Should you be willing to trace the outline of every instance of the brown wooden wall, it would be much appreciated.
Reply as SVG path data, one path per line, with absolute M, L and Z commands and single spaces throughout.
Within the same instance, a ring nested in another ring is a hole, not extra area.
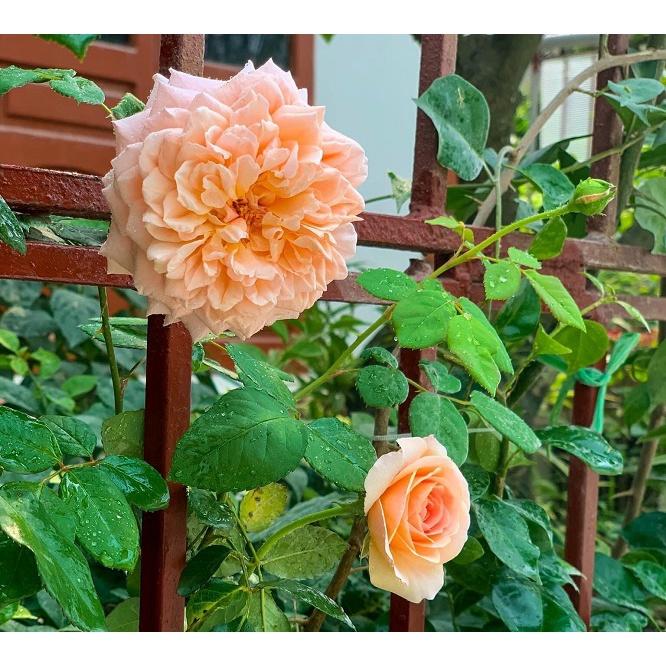
M 114 154 L 114 145 L 110 124 L 102 108 L 76 104 L 72 100 L 59 96 L 45 86 L 29 85 L 0 97 L 0 163 L 68 170 L 98 175 L 105 173 Z M 151 88 L 153 75 L 158 69 L 159 35 L 132 35 L 127 45 L 98 41 L 91 45 L 84 61 L 80 62 L 63 47 L 28 35 L 0 35 L 0 66 L 46 67 L 71 68 L 100 85 L 106 93 L 108 106 L 114 106 L 126 91 L 145 100 Z M 299 85 L 313 89 L 313 37 L 309 35 L 293 35 L 290 41 L 290 67 Z M 206 62 L 205 75 L 224 80 L 239 70 L 237 66 Z

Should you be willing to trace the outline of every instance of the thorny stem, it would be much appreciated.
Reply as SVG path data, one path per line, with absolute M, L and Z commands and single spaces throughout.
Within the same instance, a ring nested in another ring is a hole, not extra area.
M 106 287 L 98 287 L 98 291 L 101 315 L 102 327 L 102 331 L 105 343 L 113 387 L 115 413 L 120 414 L 123 410 L 123 389 L 114 349 L 111 329 L 109 317 L 108 298 Z

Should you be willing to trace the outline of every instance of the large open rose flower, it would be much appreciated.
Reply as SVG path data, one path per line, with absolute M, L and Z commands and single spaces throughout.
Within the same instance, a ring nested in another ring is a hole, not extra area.
M 367 176 L 367 161 L 360 145 L 332 129 L 324 122 L 324 107 L 308 105 L 306 91 L 298 89 L 291 75 L 270 62 L 255 70 L 251 63 L 229 81 L 217 81 L 172 71 L 169 79 L 159 75 L 144 111 L 114 123 L 118 154 L 104 180 L 104 191 L 112 211 L 111 232 L 101 251 L 108 259 L 108 272 L 132 274 L 137 290 L 149 298 L 149 313 L 165 314 L 167 323 L 183 320 L 195 340 L 208 334 L 230 330 L 244 338 L 277 320 L 296 317 L 320 297 L 329 282 L 347 276 L 346 260 L 355 253 L 356 235 L 353 223 L 363 208 L 363 200 L 356 189 Z
M 372 585 L 397 594 L 414 603 L 433 598 L 444 584 L 444 563 L 458 555 L 465 543 L 470 522 L 470 498 L 467 482 L 458 468 L 448 456 L 446 450 L 434 436 L 402 438 L 398 440 L 399 450 L 381 456 L 368 473 L 365 483 L 366 496 L 365 505 L 370 535 L 369 572 Z

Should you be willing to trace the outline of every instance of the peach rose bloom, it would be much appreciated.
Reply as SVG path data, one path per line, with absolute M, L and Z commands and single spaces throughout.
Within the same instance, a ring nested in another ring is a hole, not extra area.
M 365 506 L 370 534 L 369 571 L 371 582 L 377 587 L 394 593 L 414 603 L 427 599 L 433 599 L 444 583 L 444 563 L 457 556 L 465 543 L 470 522 L 470 498 L 467 482 L 458 468 L 448 456 L 445 448 L 432 435 L 424 438 L 414 437 L 398 439 L 400 450 L 380 456 L 367 475 L 365 483 Z
M 197 77 L 172 70 L 169 79 L 158 75 L 144 111 L 114 123 L 117 156 L 104 180 L 104 192 L 112 211 L 111 230 L 101 252 L 108 258 L 108 272 L 132 274 L 137 290 L 148 297 L 150 314 L 166 314 L 166 324 L 182 320 L 195 339 L 229 330 L 244 338 L 280 319 L 295 318 L 319 298 L 330 282 L 347 276 L 346 260 L 355 254 L 356 236 L 353 224 L 365 203 L 356 189 L 367 176 L 367 159 L 359 144 L 332 129 L 324 121 L 325 107 L 307 105 L 307 91 L 298 89 L 291 75 L 270 62 L 255 70 L 251 63 L 227 82 Z

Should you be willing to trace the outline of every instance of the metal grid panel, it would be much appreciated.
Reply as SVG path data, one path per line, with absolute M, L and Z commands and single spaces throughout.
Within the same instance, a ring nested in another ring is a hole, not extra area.
M 407 217 L 367 213 L 356 225 L 361 245 L 434 253 L 435 263 L 458 247 L 459 237 L 445 229 L 422 224 L 423 220 L 440 213 L 445 199 L 446 175 L 436 162 L 437 134 L 423 112 L 417 112 L 412 199 Z M 149 317 L 146 405 L 146 459 L 166 475 L 175 444 L 189 423 L 190 337 L 181 325 L 164 327 L 161 316 Z M 186 501 L 184 488 L 171 484 L 172 502 L 167 510 L 143 516 L 141 599 L 141 631 L 181 631 L 184 619 L 183 600 L 176 593 L 177 580 L 185 560 L 185 533 Z M 55 213 L 103 219 L 110 217 L 98 177 L 0 164 L 0 192 L 14 210 L 33 213 Z M 3 244 L 0 248 L 0 277 L 131 288 L 131 277 L 106 274 L 106 260 L 93 248 L 28 243 L 28 253 L 22 257 Z M 588 240 L 568 240 L 562 256 L 546 263 L 546 271 L 559 276 L 582 305 L 594 298 L 587 292 L 581 270 L 602 268 L 666 276 L 666 260 L 639 248 L 616 245 L 610 240 L 611 226 L 603 219 L 593 221 L 593 234 Z M 596 513 L 597 477 L 581 463 L 571 462 L 567 531 L 567 558 L 583 572 L 580 594 L 572 594 L 580 615 L 589 622 Z M 423 35 L 419 90 L 424 91 L 436 77 L 455 71 L 456 35 Z M 160 70 L 172 67 L 197 75 L 203 72 L 203 35 L 162 35 Z M 426 605 L 412 604 L 394 596 L 391 603 L 390 631 L 423 631 Z M 600 102 L 595 109 L 594 146 L 611 147 L 617 144 L 617 121 Z M 451 292 L 481 301 L 484 292 L 474 268 L 459 271 L 443 283 Z M 357 286 L 354 275 L 331 285 L 324 296 L 327 300 L 378 303 Z M 594 403 L 593 388 L 577 386 L 574 404 L 574 422 L 589 424 Z M 666 321 L 666 298 L 643 297 L 631 299 L 651 319 Z M 418 361 L 432 350 L 416 353 L 404 350 L 399 360 L 404 374 L 419 379 Z M 596 163 L 594 175 L 616 182 L 618 169 L 612 159 Z M 625 36 L 611 36 L 610 49 L 618 53 L 627 48 Z M 433 264 L 413 262 L 413 275 L 425 274 Z M 521 248 L 529 241 L 519 233 L 508 240 Z M 604 85 L 609 76 L 620 76 L 617 72 L 601 73 L 597 85 Z M 476 240 L 488 237 L 490 230 L 474 228 Z M 600 316 L 608 317 L 613 310 L 606 307 Z M 400 409 L 400 419 L 405 420 L 406 408 Z

